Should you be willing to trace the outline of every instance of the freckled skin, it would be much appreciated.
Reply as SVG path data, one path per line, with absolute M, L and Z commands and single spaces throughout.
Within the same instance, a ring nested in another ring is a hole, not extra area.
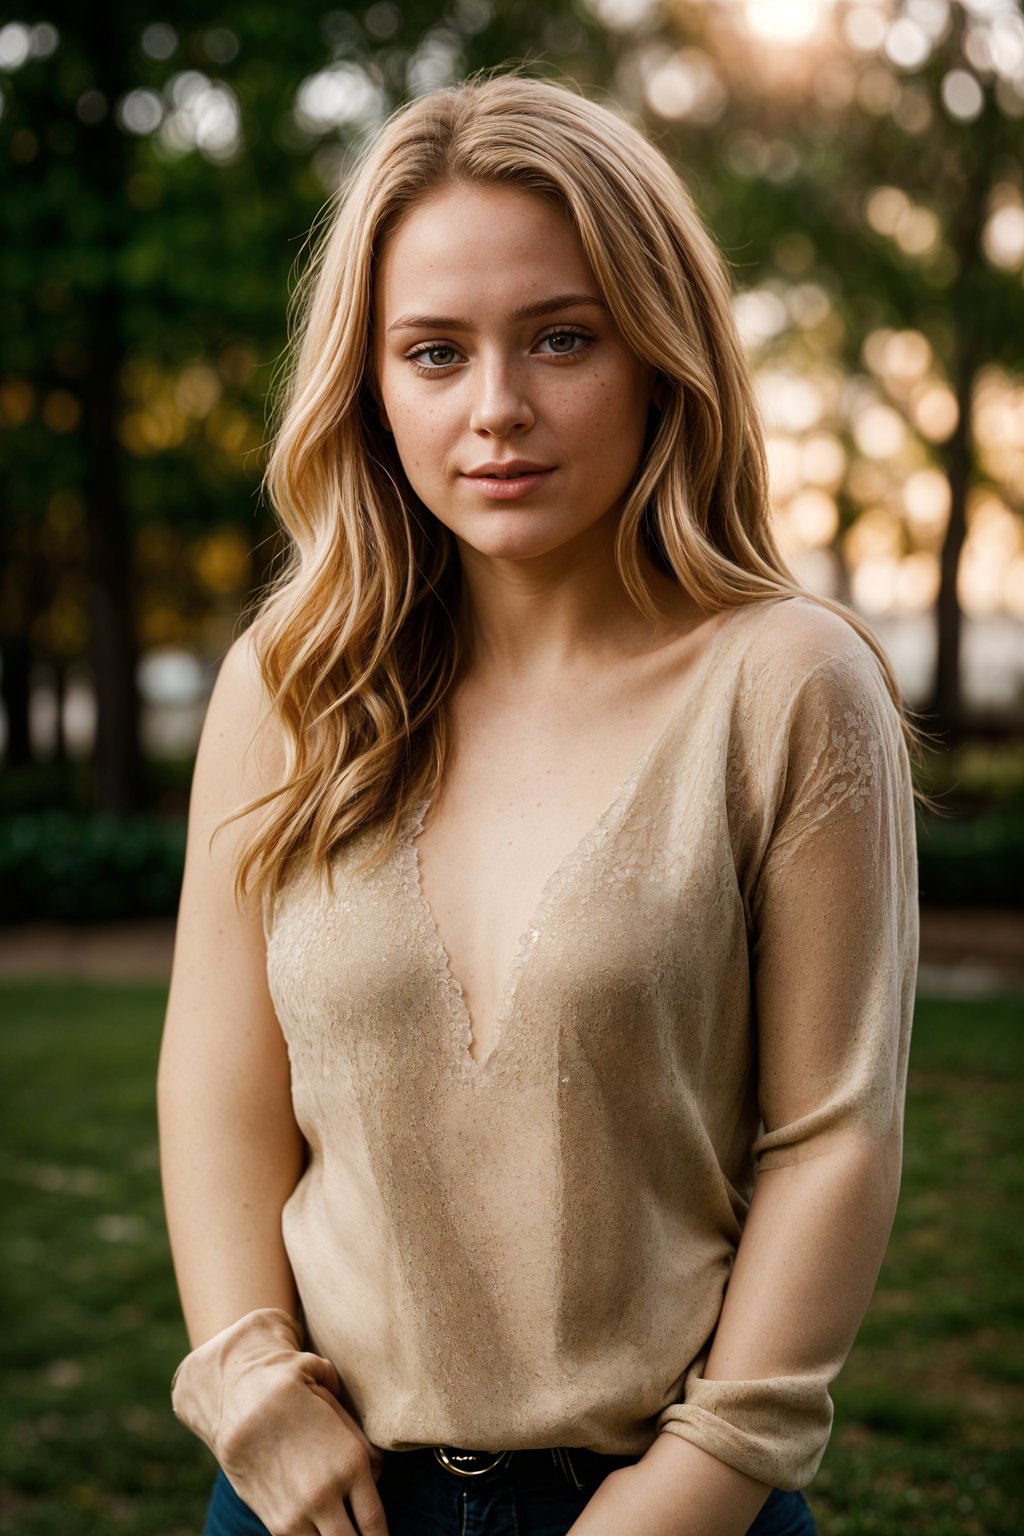
M 469 551 L 497 559 L 573 558 L 610 541 L 642 452 L 649 406 L 662 398 L 654 372 L 630 351 L 606 308 L 577 303 L 529 320 L 509 321 L 510 310 L 562 294 L 601 296 L 572 223 L 551 201 L 517 187 L 447 187 L 414 207 L 381 251 L 376 283 L 374 368 L 384 425 L 393 433 L 401 461 L 415 493 Z M 519 456 L 556 470 L 537 491 L 511 502 L 487 500 L 464 474 L 487 461 Z M 470 321 L 473 329 L 419 328 L 387 333 L 396 319 L 407 314 L 456 317 Z M 418 361 L 435 371 L 428 377 L 416 370 L 407 354 L 429 345 L 433 350 Z M 562 324 L 591 338 L 568 339 Z

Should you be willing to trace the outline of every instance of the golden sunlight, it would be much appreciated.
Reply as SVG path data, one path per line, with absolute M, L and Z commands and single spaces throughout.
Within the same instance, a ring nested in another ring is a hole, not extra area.
M 754 34 L 765 39 L 785 43 L 800 43 L 809 39 L 818 29 L 824 10 L 830 6 L 830 0 L 745 0 L 746 23 Z

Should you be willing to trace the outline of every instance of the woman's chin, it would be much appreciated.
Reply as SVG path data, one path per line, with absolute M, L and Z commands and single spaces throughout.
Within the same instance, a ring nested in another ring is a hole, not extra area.
M 504 526 L 479 532 L 455 534 L 464 557 L 495 560 L 523 561 L 568 554 L 580 535 L 525 526 L 509 527 L 510 517 L 506 514 L 500 518 Z

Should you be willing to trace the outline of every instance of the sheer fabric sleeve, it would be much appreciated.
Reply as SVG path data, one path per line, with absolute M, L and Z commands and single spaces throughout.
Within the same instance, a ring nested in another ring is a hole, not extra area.
M 770 841 L 751 897 L 753 936 L 751 959 L 762 1129 L 752 1148 L 758 1171 L 820 1156 L 851 1135 L 900 1142 L 918 958 L 918 889 L 915 820 L 910 767 L 899 719 L 873 656 L 865 649 L 827 659 L 813 670 L 793 702 L 786 733 L 784 788 Z
M 918 955 L 917 853 L 910 767 L 900 721 L 872 652 L 859 640 L 813 665 L 778 720 L 778 738 L 766 757 L 764 852 L 749 887 L 751 980 L 761 1125 L 751 1148 L 757 1172 L 833 1155 L 859 1169 L 876 1166 L 898 1180 L 902 1151 L 903 1113 Z M 831 1299 L 821 1294 L 819 1317 L 805 1325 L 785 1317 L 785 1336 L 792 1341 L 793 1368 L 764 1380 L 703 1380 L 704 1354 L 684 1379 L 684 1399 L 665 1408 L 656 1421 L 744 1472 L 780 1488 L 803 1488 L 816 1473 L 831 1433 L 833 1405 L 828 1391 L 853 1343 L 855 1332 L 820 1327 Z M 880 1260 L 865 1212 L 865 1266 Z M 791 1263 L 816 1265 L 815 1252 L 793 1252 Z M 827 1357 L 808 1341 L 832 1333 Z M 764 1329 L 773 1329 L 772 1300 L 764 1297 Z M 838 1234 L 822 1230 L 821 1244 L 835 1243 Z

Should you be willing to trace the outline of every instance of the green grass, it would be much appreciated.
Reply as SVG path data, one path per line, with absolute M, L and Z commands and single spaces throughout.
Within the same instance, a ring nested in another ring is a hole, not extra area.
M 3 1365 L 6 1390 L 0 1437 L 0 1528 L 14 1536 L 197 1536 L 213 1468 L 208 1454 L 171 1416 L 168 1392 L 170 1373 L 186 1347 L 174 1287 L 159 1190 L 152 1086 L 166 989 L 155 986 L 32 982 L 0 985 L 0 1074 L 7 1153 L 4 1163 Z M 837 1410 L 832 1439 L 809 1497 L 823 1535 L 1017 1536 L 1024 1502 L 1020 1425 L 1024 1420 L 1024 1349 L 1020 1335 L 1024 1265 L 1020 1095 L 1024 1066 L 1024 996 L 985 1000 L 919 1001 L 914 1027 L 903 1190 L 891 1244 L 869 1314 L 833 1394 Z
M 0 1527 L 16 1536 L 195 1536 L 199 1529 L 213 1461 L 171 1415 L 168 1384 L 175 1364 L 187 1346 L 175 1292 L 159 1187 L 154 1100 L 155 1065 L 167 988 L 150 985 L 99 985 L 79 982 L 4 984 L 0 989 L 0 1074 L 7 1153 L 3 1166 L 6 1262 L 3 1268 L 5 1425 L 0 1438 Z

